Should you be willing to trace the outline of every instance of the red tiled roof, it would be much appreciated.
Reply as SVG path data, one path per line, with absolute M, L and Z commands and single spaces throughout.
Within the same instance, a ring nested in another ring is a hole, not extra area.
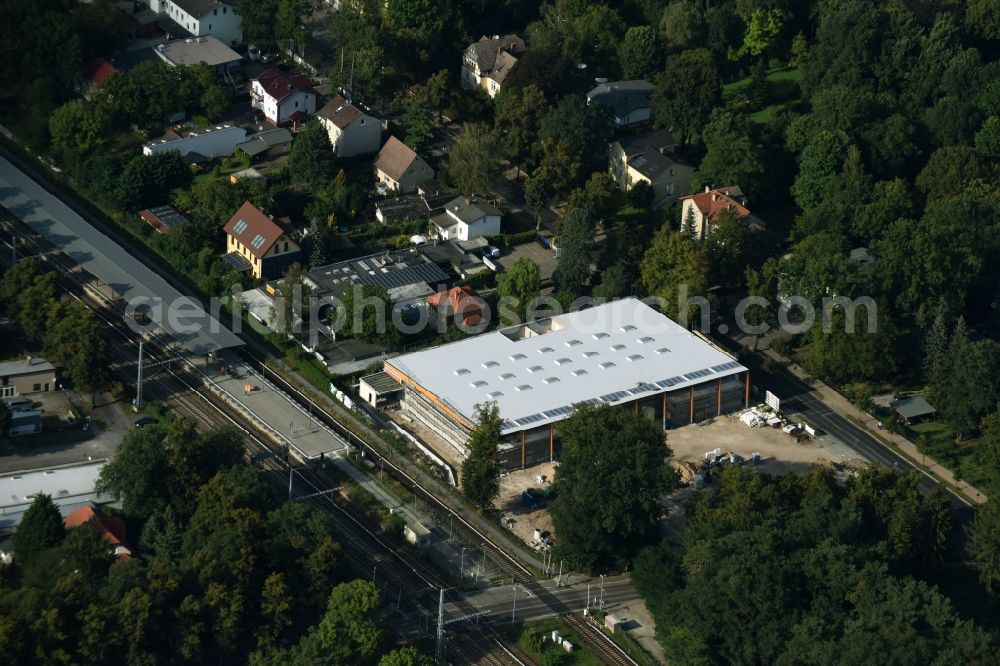
M 425 303 L 439 309 L 444 305 L 447 309 L 448 314 L 459 314 L 466 324 L 475 325 L 482 321 L 481 314 L 483 303 L 474 290 L 466 286 L 454 287 L 446 291 L 440 291 L 426 298 Z
M 226 233 L 240 241 L 257 258 L 262 258 L 284 232 L 281 226 L 258 209 L 247 200 L 227 223 L 224 228 Z
M 703 215 L 712 220 L 721 210 L 731 209 L 735 210 L 741 218 L 749 216 L 751 211 L 721 190 L 712 190 L 710 191 L 682 197 L 681 201 L 690 199 Z
M 119 516 L 108 516 L 90 506 L 85 506 L 68 514 L 64 519 L 64 527 L 69 529 L 87 525 L 98 532 L 104 539 L 114 546 L 123 546 L 127 548 L 126 541 L 126 530 L 124 522 Z
M 312 92 L 312 85 L 308 75 L 298 74 L 289 75 L 275 69 L 267 69 L 255 79 L 261 86 L 265 93 L 279 102 L 295 92 L 302 91 Z
M 98 85 L 111 76 L 119 72 L 113 65 L 103 58 L 99 57 L 95 57 L 88 62 L 86 68 L 86 76 L 89 82 L 93 85 Z

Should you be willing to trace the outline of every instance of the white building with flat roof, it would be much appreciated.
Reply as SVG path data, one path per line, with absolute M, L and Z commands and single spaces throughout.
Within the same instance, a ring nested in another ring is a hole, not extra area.
M 0 475 L 0 529 L 7 529 L 15 527 L 19 524 L 23 515 L 38 494 L 46 494 L 50 496 L 64 517 L 74 510 L 91 502 L 101 504 L 114 501 L 111 496 L 101 494 L 96 491 L 96 485 L 100 472 L 106 461 L 101 460 L 89 463 L 77 464 L 12 473 Z
M 500 455 L 505 468 L 512 469 L 554 459 L 558 443 L 557 423 L 571 415 L 577 405 L 614 405 L 637 411 L 666 428 L 689 424 L 744 407 L 748 401 L 749 373 L 745 367 L 702 335 L 690 331 L 639 300 L 630 298 L 544 319 L 385 360 L 384 372 L 403 385 L 403 411 L 434 431 L 464 454 L 468 435 L 474 425 L 475 405 L 495 401 L 504 420 L 502 430 L 506 443 Z

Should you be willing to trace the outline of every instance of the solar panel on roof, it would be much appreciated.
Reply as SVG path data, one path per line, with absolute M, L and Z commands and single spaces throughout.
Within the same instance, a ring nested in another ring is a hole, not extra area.
M 542 420 L 545 417 L 541 414 L 534 414 L 529 416 L 516 419 L 515 422 L 519 425 L 523 426 L 528 424 Z
M 714 366 L 710 369 L 714 372 L 721 372 L 739 367 L 740 367 L 740 363 L 733 361 L 718 365 Z
M 619 391 L 611 393 L 600 396 L 601 400 L 608 403 L 616 401 L 628 396 L 630 394 L 626 391 Z
M 554 418 L 562 415 L 567 414 L 573 411 L 573 406 L 563 406 L 550 410 L 542 411 L 543 415 L 549 418 Z
M 696 379 L 712 374 L 711 370 L 707 369 L 704 369 L 696 371 L 690 373 L 686 373 L 683 375 L 685 379 L 692 380 Z
M 657 386 L 664 388 L 668 388 L 682 382 L 683 378 L 679 376 L 676 376 L 657 382 Z
M 600 398 L 591 398 L 580 402 L 579 404 L 587 405 L 591 405 L 591 406 L 600 404 L 602 402 Z

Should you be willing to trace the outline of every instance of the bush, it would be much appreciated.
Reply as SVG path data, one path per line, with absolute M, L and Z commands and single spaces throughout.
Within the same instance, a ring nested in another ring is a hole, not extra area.
M 518 245 L 534 241 L 537 235 L 536 230 L 529 230 L 525 231 L 510 234 L 505 234 L 498 236 L 488 237 L 488 242 L 493 245 L 500 247 L 506 247 Z

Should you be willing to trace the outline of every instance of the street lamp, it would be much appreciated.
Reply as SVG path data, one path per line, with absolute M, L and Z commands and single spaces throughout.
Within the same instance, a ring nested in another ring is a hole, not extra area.
M 512 586 L 513 594 L 513 604 L 512 609 L 511 624 L 513 624 L 515 620 L 516 604 L 516 585 Z
M 464 583 L 464 553 L 466 549 L 464 546 L 461 550 L 460 571 L 460 581 Z

